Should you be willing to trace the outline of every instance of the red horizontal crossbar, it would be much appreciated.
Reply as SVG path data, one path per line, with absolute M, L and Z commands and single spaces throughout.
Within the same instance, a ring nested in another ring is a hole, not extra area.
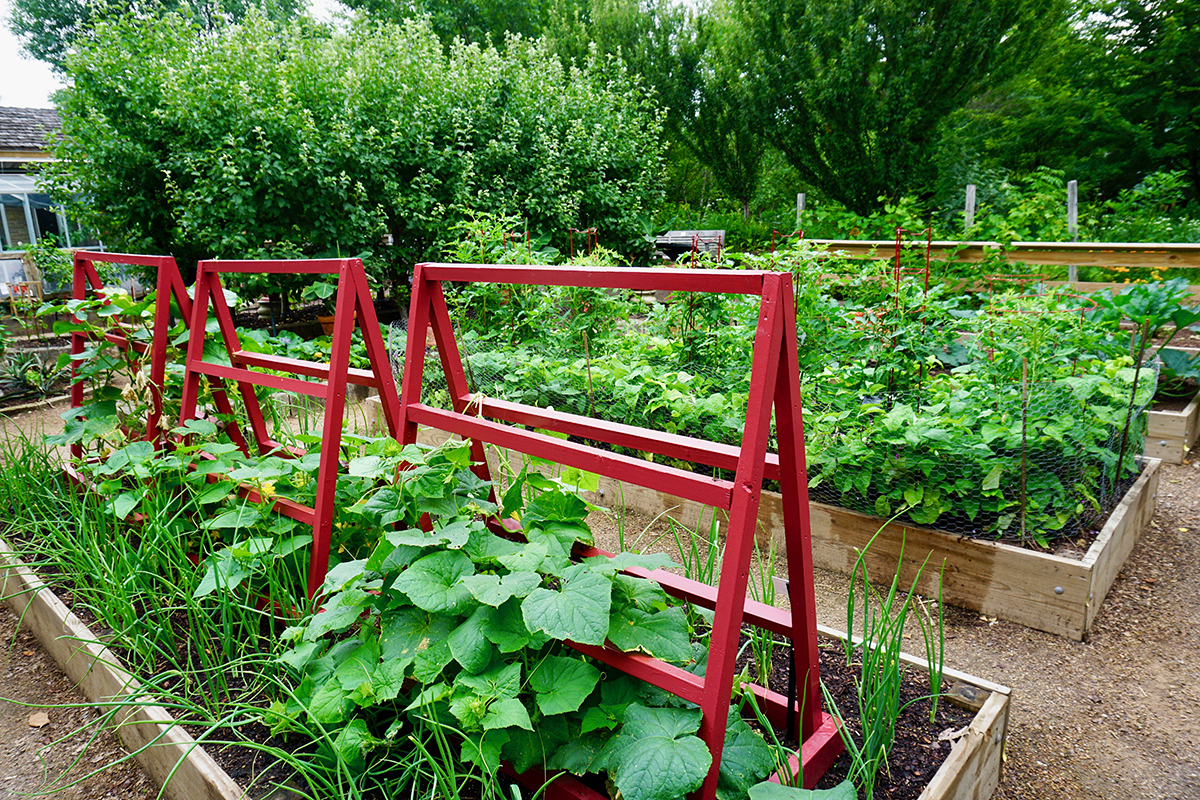
M 170 261 L 173 265 L 173 257 L 169 256 L 99 252 L 77 251 L 75 256 L 78 261 L 89 262 L 98 262 L 160 267 L 166 262 Z
M 329 364 L 287 357 L 255 353 L 237 349 L 233 354 L 233 361 L 243 366 L 266 368 L 327 380 L 329 376 Z M 349 383 L 371 387 L 379 389 L 380 381 L 370 370 L 350 368 L 347 372 L 347 379 Z
M 270 499 L 273 511 L 303 524 L 312 525 L 315 519 L 315 512 L 313 508 L 286 498 L 275 496 Z M 237 492 L 240 497 L 254 503 L 259 504 L 263 503 L 264 499 L 259 490 L 255 489 L 243 484 L 238 487 Z
M 621 268 L 576 268 L 525 266 L 506 266 L 427 263 L 422 265 L 422 277 L 427 280 L 482 282 L 527 285 L 542 285 L 624 289 L 640 291 L 660 290 L 762 295 L 765 273 L 760 271 L 726 271 L 674 269 L 667 270 Z
M 717 602 L 717 589 L 713 586 L 660 569 L 652 571 L 637 567 L 631 567 L 622 571 L 628 574 L 657 582 L 670 595 L 704 608 L 715 609 Z M 792 633 L 791 613 L 746 597 L 744 603 L 744 621 L 762 629 L 790 637 Z M 613 557 L 612 553 L 595 547 L 577 546 L 574 554 L 580 558 L 599 556 Z
M 338 274 L 341 265 L 350 259 L 301 259 L 297 260 L 211 260 L 200 262 L 208 273 L 249 273 L 282 274 L 298 273 L 303 274 Z
M 583 470 L 608 475 L 618 479 L 729 511 L 732 501 L 732 482 L 702 476 L 645 460 L 599 450 L 546 435 L 516 429 L 488 420 L 434 408 L 413 402 L 407 406 L 409 419 L 413 422 L 482 441 Z
M 703 696 L 704 678 L 672 665 L 644 654 L 628 652 L 609 646 L 600 647 L 572 642 L 567 642 L 571 647 L 588 656 L 618 669 L 636 678 L 643 680 L 693 703 L 700 705 Z
M 124 348 L 129 348 L 140 355 L 144 355 L 151 347 L 147 344 L 142 342 L 132 341 L 126 336 L 120 334 L 110 333 L 106 333 L 101 337 L 106 341 Z
M 736 471 L 741 451 L 740 447 L 618 423 L 476 395 L 468 395 L 464 400 L 468 407 L 486 417 L 513 424 L 525 425 L 577 436 L 586 439 L 643 451 L 654 452 L 663 456 L 723 469 L 731 472 Z M 779 457 L 773 453 L 766 453 L 764 477 L 769 480 L 779 480 Z
M 323 382 L 310 382 L 284 376 L 255 372 L 248 369 L 233 367 L 207 362 L 190 362 L 189 367 L 194 372 L 214 377 L 244 382 L 259 386 L 324 398 L 327 393 L 327 384 Z

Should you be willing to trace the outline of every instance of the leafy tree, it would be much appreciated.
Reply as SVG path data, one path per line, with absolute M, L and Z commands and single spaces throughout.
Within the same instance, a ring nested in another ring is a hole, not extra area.
M 946 120 L 939 149 L 939 204 L 960 207 L 964 184 L 975 183 L 980 187 L 980 202 L 1003 206 L 1003 199 L 994 195 L 1010 175 L 1029 175 L 1041 168 L 1055 169 L 1080 182 L 1081 190 L 1089 196 L 1111 197 L 1122 187 L 1133 185 L 1150 164 L 1149 136 L 1124 116 L 1119 106 L 1119 82 L 1104 43 L 1094 30 L 1097 6 L 1092 0 L 1077 0 L 1049 33 L 1039 58 L 1025 71 L 977 96 Z
M 753 85 L 742 66 L 744 42 L 734 21 L 725 16 L 708 16 L 697 19 L 695 42 L 689 42 L 693 51 L 699 50 L 698 65 L 691 73 L 694 80 L 678 88 L 674 96 L 676 129 L 680 137 L 704 164 L 711 169 L 716 180 L 732 199 L 740 204 L 744 220 L 750 219 L 750 203 L 760 183 L 764 159 L 768 146 L 758 119 L 750 112 L 754 104 Z
M 752 91 L 763 130 L 808 183 L 860 214 L 874 208 L 879 197 L 894 198 L 926 187 L 933 175 L 931 156 L 941 120 L 991 85 L 998 84 L 1034 59 L 1050 25 L 1060 12 L 1057 0 L 938 0 L 932 3 L 906 0 L 732 0 L 750 46 L 741 69 L 754 79 Z
M 377 20 L 396 22 L 426 17 L 445 45 L 449 46 L 455 39 L 503 47 L 507 35 L 514 34 L 527 38 L 539 37 L 551 13 L 551 0 L 415 0 L 411 2 L 399 2 L 395 0 L 342 0 L 348 7 L 362 11 Z M 571 0 L 564 0 L 569 6 Z
M 944 185 L 938 196 L 961 191 L 964 183 L 1000 182 L 1006 173 L 1025 174 L 1046 166 L 1080 182 L 1081 191 L 1100 199 L 1114 199 L 1156 171 L 1184 173 L 1186 198 L 1200 199 L 1196 189 L 1200 174 L 1200 90 L 1194 78 L 1195 53 L 1200 51 L 1200 6 L 1193 2 L 1158 1 L 1146 4 L 1109 0 L 1074 0 L 1070 13 L 1055 29 L 1032 69 L 978 96 L 949 119 L 939 158 Z
M 738 201 L 746 218 L 760 177 L 765 144 L 757 121 L 747 112 L 751 106 L 747 85 L 733 49 L 739 46 L 736 27 L 724 15 L 698 13 L 670 0 L 591 0 L 585 7 L 558 11 L 545 32 L 553 47 L 563 59 L 582 63 L 593 52 L 616 56 L 647 82 L 666 111 L 666 129 L 673 142 L 685 146 L 728 196 Z
M 1124 119 L 1138 126 L 1145 134 L 1154 169 L 1173 169 L 1185 171 L 1192 185 L 1191 198 L 1200 199 L 1200 85 L 1196 71 L 1197 55 L 1200 51 L 1200 5 L 1194 0 L 1152 0 L 1148 1 L 1113 0 L 1102 4 L 1091 15 L 1093 40 L 1100 46 L 1103 61 L 1110 73 L 1114 92 L 1113 101 Z
M 107 17 L 134 14 L 145 17 L 153 17 L 172 11 L 189 17 L 204 30 L 209 30 L 232 21 L 241 20 L 252 7 L 272 18 L 282 20 L 294 17 L 303 7 L 301 0 L 153 0 L 143 3 L 114 0 L 14 0 L 9 28 L 21 39 L 27 52 L 32 56 L 61 69 L 66 56 L 75 46 L 76 40 L 90 32 L 98 21 Z
M 639 217 L 658 204 L 661 124 L 635 82 L 616 69 L 568 68 L 535 42 L 512 41 L 505 52 L 459 43 L 447 52 L 425 21 L 396 25 L 364 21 L 338 32 L 304 19 L 283 26 L 252 13 L 244 22 L 198 38 L 195 23 L 176 14 L 154 21 L 127 18 L 103 22 L 67 63 L 70 84 L 60 97 L 64 136 L 46 175 L 75 218 L 88 221 L 113 246 L 137 251 L 172 252 L 183 263 L 201 257 L 354 254 L 370 248 L 392 263 L 391 279 L 401 281 L 409 263 L 440 256 L 455 223 L 474 211 L 516 215 L 565 244 L 568 227 L 598 226 L 608 245 L 642 244 Z M 380 244 L 384 232 L 392 235 L 393 247 Z

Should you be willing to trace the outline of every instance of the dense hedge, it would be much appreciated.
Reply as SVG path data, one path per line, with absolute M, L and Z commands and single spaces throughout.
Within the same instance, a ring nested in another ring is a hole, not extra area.
M 597 226 L 609 246 L 628 248 L 642 244 L 640 220 L 661 202 L 661 120 L 635 79 L 613 64 L 566 68 L 538 43 L 511 39 L 504 51 L 458 44 L 446 51 L 426 24 L 357 23 L 335 30 L 302 19 L 285 26 L 255 16 L 212 34 L 201 34 L 182 17 L 148 20 L 124 19 L 103 24 L 68 62 L 69 87 L 58 97 L 65 128 L 49 178 L 76 217 L 92 225 L 113 249 L 174 253 L 180 259 L 305 253 L 352 254 L 372 247 L 390 263 L 393 280 L 417 259 L 437 257 L 467 210 L 520 215 L 535 230 L 565 241 L 569 227 Z M 383 233 L 393 234 L 394 247 L 381 245 Z

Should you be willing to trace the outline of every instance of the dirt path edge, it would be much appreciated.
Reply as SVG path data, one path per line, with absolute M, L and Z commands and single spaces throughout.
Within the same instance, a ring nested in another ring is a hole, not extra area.
M 122 667 L 121 663 L 27 566 L 21 563 L 6 541 L 0 538 L 0 596 L 38 640 L 84 697 L 90 702 L 120 705 L 114 722 L 118 736 L 153 781 L 164 788 L 163 795 L 170 800 L 238 800 L 246 794 L 182 727 L 178 726 L 168 712 L 140 693 L 140 681 Z

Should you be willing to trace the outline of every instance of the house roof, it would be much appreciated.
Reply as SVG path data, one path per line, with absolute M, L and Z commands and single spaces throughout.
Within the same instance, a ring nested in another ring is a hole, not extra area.
M 47 138 L 56 135 L 61 128 L 61 121 L 56 109 L 0 107 L 0 151 L 39 153 L 45 153 L 48 149 Z

